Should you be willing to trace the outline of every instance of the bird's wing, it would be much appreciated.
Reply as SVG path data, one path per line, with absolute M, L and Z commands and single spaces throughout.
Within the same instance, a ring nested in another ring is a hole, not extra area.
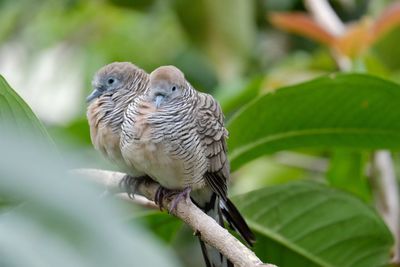
M 198 111 L 197 122 L 198 132 L 204 148 L 206 156 L 209 160 L 209 167 L 204 176 L 206 183 L 214 193 L 216 193 L 220 199 L 220 211 L 231 227 L 233 229 L 239 233 L 247 243 L 251 246 L 255 239 L 253 234 L 246 223 L 244 219 L 233 203 L 227 198 L 227 185 L 229 178 L 229 162 L 227 158 L 227 148 L 226 139 L 228 135 L 228 132 L 224 126 L 224 118 L 222 110 L 219 104 L 211 95 L 205 94 L 199 94 Z
M 225 200 L 227 196 L 227 185 L 229 178 L 229 163 L 227 159 L 227 150 L 226 139 L 228 135 L 228 132 L 224 126 L 224 116 L 221 108 L 219 104 L 211 95 L 200 93 L 199 96 L 197 120 L 197 129 L 200 139 L 205 150 L 205 154 L 209 161 L 209 165 L 208 170 L 205 175 L 206 183 L 210 186 L 212 190 Z

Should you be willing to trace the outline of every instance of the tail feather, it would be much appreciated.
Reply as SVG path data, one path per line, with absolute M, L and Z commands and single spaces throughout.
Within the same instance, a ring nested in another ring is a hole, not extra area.
M 212 267 L 208 254 L 206 244 L 202 241 L 200 237 L 198 237 L 202 252 L 204 260 L 205 261 L 206 267 Z
M 233 263 L 231 262 L 217 250 L 203 242 L 199 236 L 199 240 L 203 256 L 206 266 L 207 267 L 234 267 Z
M 226 220 L 232 229 L 239 233 L 242 238 L 251 246 L 255 242 L 255 237 L 247 225 L 244 219 L 232 202 L 228 199 L 224 200 L 211 191 L 205 192 L 207 191 L 200 192 L 192 191 L 191 196 L 194 203 L 208 215 L 213 218 L 224 228 L 224 219 Z M 199 240 L 206 266 L 209 267 L 233 267 L 232 263 L 216 249 L 204 243 L 199 236 Z
M 219 204 L 220 200 L 216 194 L 212 192 L 206 192 L 192 192 L 191 197 L 194 203 L 208 215 L 216 220 L 217 223 L 224 227 L 223 215 Z M 204 243 L 199 235 L 199 240 L 204 260 L 207 267 L 233 267 L 233 264 L 223 255 L 219 251 L 213 247 L 209 245 Z
M 240 236 L 246 241 L 249 246 L 252 246 L 255 241 L 255 237 L 242 216 L 233 203 L 228 199 L 225 200 L 227 201 L 222 200 L 221 203 L 221 207 L 222 213 L 224 217 L 232 229 L 239 233 Z

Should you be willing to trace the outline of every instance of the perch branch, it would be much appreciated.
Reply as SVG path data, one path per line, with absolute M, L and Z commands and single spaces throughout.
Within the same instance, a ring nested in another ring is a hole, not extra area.
M 245 246 L 225 229 L 219 225 L 216 221 L 207 215 L 198 208 L 189 200 L 185 201 L 180 201 L 177 205 L 176 209 L 172 211 L 172 214 L 180 219 L 190 226 L 197 235 L 206 243 L 214 247 L 230 260 L 236 266 L 244 266 L 248 267 L 257 266 L 274 267 L 274 265 L 263 263 L 250 249 Z M 73 171 L 74 173 L 88 178 L 102 185 L 107 192 L 114 194 L 126 193 L 124 188 L 121 185 L 124 177 L 123 173 L 114 172 L 94 169 L 79 169 Z M 154 197 L 159 184 L 155 182 L 147 182 L 139 185 L 137 189 L 138 194 L 144 196 L 148 202 L 144 202 L 140 200 L 139 204 L 154 207 Z M 163 209 L 169 210 L 171 203 L 171 199 L 166 198 L 163 202 Z

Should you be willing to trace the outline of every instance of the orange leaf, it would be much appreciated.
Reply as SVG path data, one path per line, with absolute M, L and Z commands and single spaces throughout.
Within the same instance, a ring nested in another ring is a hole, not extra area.
M 272 24 L 278 28 L 289 32 L 296 33 L 302 36 L 307 37 L 321 43 L 326 45 L 330 45 L 333 41 L 336 38 L 326 31 L 320 26 L 309 16 L 306 13 L 294 12 L 292 13 L 273 13 L 268 16 L 268 18 Z
M 400 3 L 398 2 L 391 5 L 384 10 L 380 16 L 376 21 L 372 27 L 371 30 L 371 41 L 375 41 L 382 37 L 388 32 L 394 28 L 400 25 Z
M 346 31 L 344 35 L 338 38 L 333 45 L 340 53 L 349 57 L 353 58 L 359 55 L 365 51 L 369 47 L 370 43 L 370 25 L 369 21 L 365 20 L 348 26 Z

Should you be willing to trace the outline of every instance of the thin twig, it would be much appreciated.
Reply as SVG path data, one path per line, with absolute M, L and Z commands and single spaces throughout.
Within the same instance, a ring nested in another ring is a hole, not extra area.
M 400 209 L 399 205 L 400 201 L 399 196 L 399 192 L 391 155 L 388 151 L 382 150 L 375 153 L 374 160 L 375 171 L 373 175 L 375 183 L 377 183 L 376 188 L 376 196 L 375 196 L 377 208 L 395 237 L 395 243 L 392 261 L 398 263 L 400 260 L 400 250 L 399 237 L 400 231 L 399 227 L 400 223 L 399 219 L 400 217 Z
M 326 31 L 332 35 L 338 37 L 342 36 L 346 31 L 346 26 L 340 19 L 332 8 L 329 4 L 327 0 L 305 0 L 304 2 L 306 7 L 317 23 Z M 332 56 L 336 63 L 339 69 L 346 72 L 351 71 L 353 65 L 351 59 L 339 51 L 332 45 L 331 50 Z
M 254 253 L 214 220 L 203 212 L 188 199 L 187 201 L 180 201 L 177 205 L 176 209 L 172 211 L 172 214 L 179 218 L 192 228 L 195 233 L 206 243 L 214 247 L 230 260 L 236 266 L 250 267 L 257 266 L 274 267 L 276 265 L 267 264 L 263 263 Z M 93 169 L 79 169 L 73 171 L 74 173 L 88 178 L 104 186 L 106 191 L 115 194 L 123 193 L 124 189 L 121 185 L 125 175 L 122 173 Z M 146 182 L 139 185 L 136 192 L 145 197 L 154 204 L 154 197 L 159 185 L 157 182 Z M 169 211 L 171 199 L 165 198 L 163 202 L 163 208 Z
M 326 31 L 335 36 L 340 36 L 344 34 L 346 30 L 346 27 L 329 4 L 327 0 L 305 0 L 304 2 L 306 7 L 320 26 L 324 28 Z

